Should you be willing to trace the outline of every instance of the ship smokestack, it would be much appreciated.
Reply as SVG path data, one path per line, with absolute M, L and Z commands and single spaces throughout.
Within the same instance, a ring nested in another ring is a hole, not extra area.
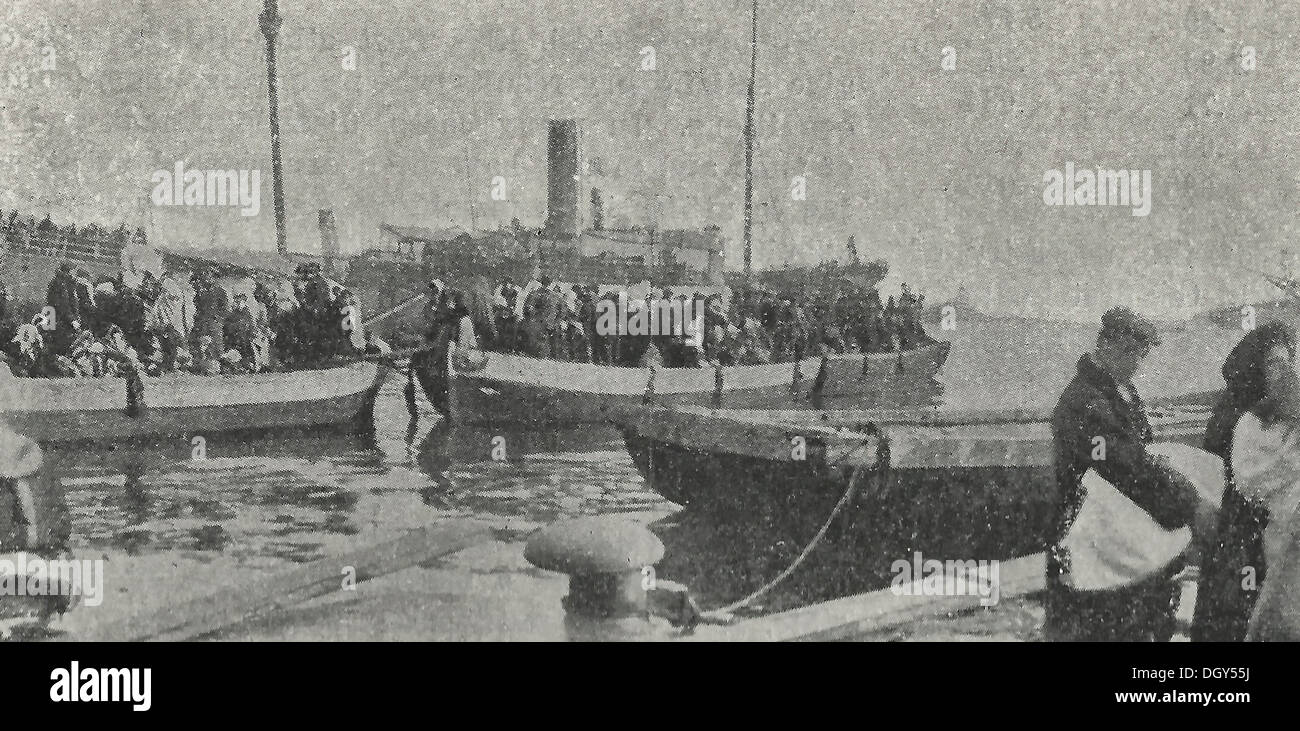
M 318 222 L 321 238 L 321 249 L 324 260 L 326 275 L 332 277 L 336 276 L 336 262 L 340 255 L 340 251 L 334 215 L 332 209 L 318 209 Z
M 576 120 L 550 120 L 548 134 L 548 180 L 546 232 L 555 238 L 575 238 L 580 234 L 579 199 L 578 129 Z

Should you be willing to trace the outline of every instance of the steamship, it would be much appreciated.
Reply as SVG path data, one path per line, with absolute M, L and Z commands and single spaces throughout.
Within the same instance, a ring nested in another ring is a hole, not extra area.
M 724 406 L 775 409 L 878 405 L 887 394 L 928 392 L 948 355 L 950 342 L 935 342 L 897 353 L 827 355 L 790 363 L 690 369 L 635 368 L 550 360 L 507 353 L 439 354 L 415 372 L 427 396 L 455 423 L 543 428 L 584 423 L 605 423 L 622 418 L 644 403 Z M 463 230 L 436 231 L 387 225 L 380 227 L 384 248 L 351 261 L 348 285 L 371 311 L 383 311 L 410 301 L 434 277 L 449 285 L 475 276 L 510 276 L 519 284 L 544 274 L 556 282 L 595 283 L 602 289 L 647 281 L 670 289 L 708 294 L 727 291 L 722 272 L 724 243 L 718 226 L 692 231 L 645 228 L 606 230 L 602 225 L 600 190 L 591 189 L 593 227 L 583 228 L 579 211 L 583 182 L 579 161 L 579 129 L 575 120 L 555 120 L 548 127 L 547 222 L 535 236 L 516 227 L 478 236 Z M 836 287 L 873 288 L 888 271 L 882 262 L 854 262 L 847 265 L 829 264 L 770 272 L 740 286 L 758 284 L 783 293 L 834 296 Z M 390 322 L 388 340 L 397 346 L 417 345 L 425 327 L 418 309 L 407 312 L 408 330 L 404 337 L 392 331 L 401 325 Z
M 472 230 L 455 226 L 440 228 L 384 223 L 379 226 L 377 247 L 351 258 L 346 284 L 358 297 L 364 312 L 384 312 L 411 301 L 427 291 L 427 284 L 434 278 L 454 287 L 467 285 L 472 277 L 484 276 L 494 283 L 505 276 L 522 285 L 534 277 L 546 276 L 558 282 L 621 286 L 647 280 L 676 289 L 687 288 L 709 294 L 722 287 L 725 242 L 717 225 L 696 230 L 659 228 L 652 226 L 606 226 L 601 188 L 590 183 L 603 176 L 596 165 L 592 177 L 584 176 L 580 155 L 581 129 L 576 119 L 549 121 L 547 147 L 547 215 L 541 230 L 527 229 L 517 223 L 492 230 Z M 387 319 L 379 331 L 394 345 L 424 333 L 421 310 L 416 306 Z M 583 201 L 590 201 L 590 216 L 583 215 Z

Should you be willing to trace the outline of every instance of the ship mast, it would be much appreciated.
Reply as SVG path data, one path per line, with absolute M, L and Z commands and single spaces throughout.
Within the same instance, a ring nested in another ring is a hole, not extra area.
M 277 0 L 264 0 L 264 8 L 259 17 L 260 29 L 266 40 L 268 73 L 269 114 L 271 141 L 273 185 L 273 197 L 276 227 L 277 249 L 282 256 L 287 254 L 287 244 L 280 148 L 280 133 L 278 115 L 278 101 L 276 71 L 276 38 L 282 19 L 278 12 Z
M 747 94 L 746 119 L 744 130 L 745 144 L 745 176 L 743 238 L 744 249 L 743 256 L 743 265 L 745 296 L 748 297 L 752 286 L 752 218 L 753 176 L 752 170 L 754 130 L 756 59 L 757 49 L 757 22 L 758 0 L 752 0 L 751 34 L 750 44 L 751 50 L 751 60 Z

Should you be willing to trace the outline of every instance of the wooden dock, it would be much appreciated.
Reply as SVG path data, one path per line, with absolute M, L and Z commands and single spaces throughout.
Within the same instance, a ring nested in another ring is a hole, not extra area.
M 910 596 L 895 593 L 892 589 L 884 589 L 742 621 L 730 626 L 706 625 L 700 627 L 685 640 L 713 642 L 829 641 L 861 640 L 924 619 L 949 615 L 981 608 L 979 595 L 941 596 L 921 595 L 918 580 Z M 1039 553 L 1030 556 L 999 562 L 998 600 L 1003 601 L 1040 592 L 1044 589 L 1045 554 Z

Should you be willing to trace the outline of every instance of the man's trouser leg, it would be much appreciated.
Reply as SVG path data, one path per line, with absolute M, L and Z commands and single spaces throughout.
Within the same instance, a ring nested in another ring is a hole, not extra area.
M 1045 597 L 1044 636 L 1048 641 L 1104 641 L 1161 642 L 1170 640 L 1175 628 L 1175 617 L 1182 588 L 1166 573 L 1132 586 L 1102 591 L 1078 591 L 1050 582 Z

